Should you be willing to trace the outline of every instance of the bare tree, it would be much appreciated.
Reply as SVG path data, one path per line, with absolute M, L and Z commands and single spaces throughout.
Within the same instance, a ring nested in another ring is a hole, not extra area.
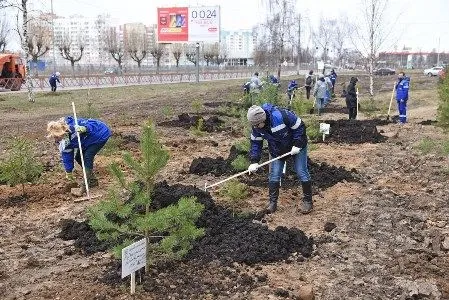
M 318 31 L 314 31 L 313 33 L 313 37 L 314 41 L 319 48 L 319 51 L 322 51 L 322 59 L 326 62 L 328 58 L 328 52 L 334 36 L 334 32 L 333 31 L 336 24 L 336 20 L 326 19 L 322 17 L 320 19 L 320 23 L 318 29 Z
M 166 52 L 165 45 L 160 43 L 154 43 L 154 44 L 150 50 L 150 53 L 156 61 L 156 71 L 157 75 L 159 73 L 160 63 L 160 62 L 162 58 Z
M 196 66 L 197 65 L 196 48 L 195 44 L 188 44 L 186 45 L 185 46 L 185 55 L 187 60 L 192 63 Z
M 376 62 L 376 58 L 377 54 L 384 43 L 388 38 L 394 26 L 387 24 L 385 16 L 388 6 L 390 0 L 362 0 L 363 11 L 362 12 L 363 21 L 356 25 L 354 28 L 356 35 L 356 40 L 353 39 L 353 43 L 356 49 L 364 56 L 367 62 L 370 80 L 370 95 L 374 96 L 374 77 L 373 73 Z M 390 28 L 388 32 L 386 28 Z
M 341 66 L 343 57 L 344 55 L 345 48 L 344 47 L 348 36 L 350 31 L 350 26 L 347 20 L 347 17 L 342 15 L 336 21 L 335 25 L 333 29 L 332 42 L 332 46 L 334 50 L 336 63 L 340 66 Z
M 204 44 L 203 49 L 203 56 L 207 66 L 209 66 L 210 62 L 213 62 L 215 57 L 218 57 L 219 55 L 219 47 L 218 43 L 213 43 L 215 44 Z
M 0 52 L 4 53 L 7 44 L 8 42 L 8 36 L 10 32 L 10 29 L 9 24 L 5 17 L 4 16 L 0 18 Z
M 61 45 L 58 46 L 58 48 L 62 57 L 67 60 L 70 61 L 72 69 L 73 74 L 75 74 L 75 66 L 74 68 L 75 62 L 76 62 L 80 61 L 83 55 L 84 49 L 84 45 L 80 36 L 78 39 L 77 45 L 74 45 L 74 44 L 70 35 L 69 34 L 65 34 Z
M 29 70 L 30 60 L 31 57 L 28 45 L 29 36 L 28 29 L 29 16 L 28 3 L 29 0 L 0 0 L 0 8 L 6 8 L 8 7 L 18 9 L 17 20 L 19 20 L 19 15 L 21 12 L 21 30 L 18 28 L 17 32 L 19 36 L 22 48 L 25 54 L 26 65 L 26 71 L 25 80 L 28 92 L 28 100 L 31 102 L 35 102 L 34 89 L 31 74 Z
M 139 71 L 140 74 L 142 60 L 144 60 L 148 53 L 148 41 L 147 36 L 145 32 L 140 32 L 136 30 L 132 30 L 127 37 L 127 41 L 126 46 L 128 52 L 130 56 L 133 61 L 137 62 Z
M 277 65 L 277 75 L 280 79 L 282 63 L 284 59 L 285 50 L 284 52 L 285 45 L 291 35 L 291 32 L 294 28 L 290 25 L 295 23 L 295 14 L 294 16 L 296 1 L 292 0 L 265 0 L 268 4 L 270 13 L 268 14 L 266 22 L 259 29 L 259 37 L 263 38 L 258 40 L 261 42 L 264 40 L 268 40 L 270 44 L 268 49 L 273 55 Z
M 218 44 L 218 48 L 219 47 L 217 56 L 215 58 L 215 63 L 219 66 L 226 61 L 228 54 L 226 47 L 226 44 L 222 43 L 223 44 Z
M 176 62 L 176 66 L 177 68 L 179 67 L 179 63 L 181 56 L 183 52 L 183 45 L 179 43 L 175 43 L 171 44 L 171 53 L 172 53 L 174 58 Z
M 122 40 L 121 42 L 117 33 L 116 28 L 111 27 L 106 30 L 105 29 L 104 36 L 106 48 L 105 49 L 112 57 L 117 63 L 121 73 L 122 69 L 123 59 L 125 55 L 125 51 Z
M 45 20 L 40 19 L 36 19 L 29 22 L 28 30 L 29 34 L 28 42 L 28 46 L 32 62 L 37 62 L 39 58 L 46 54 L 50 49 L 51 40 L 51 36 L 48 24 Z M 37 75 L 37 68 L 36 73 Z

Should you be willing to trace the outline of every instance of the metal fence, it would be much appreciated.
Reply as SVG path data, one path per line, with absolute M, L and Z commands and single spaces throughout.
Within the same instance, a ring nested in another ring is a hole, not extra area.
M 168 73 L 164 74 L 143 74 L 109 75 L 90 75 L 68 76 L 61 76 L 60 80 L 63 87 L 74 88 L 110 87 L 115 86 L 140 85 L 155 84 L 182 83 L 197 82 L 196 74 L 189 73 L 185 74 Z M 199 81 L 208 81 L 250 78 L 254 72 L 250 71 L 227 71 L 225 72 L 218 72 L 200 73 L 199 77 Z M 36 88 L 41 90 L 50 88 L 47 76 L 39 76 L 37 77 L 32 77 L 33 86 Z M 287 76 L 296 74 L 296 71 L 290 71 L 283 71 L 283 75 Z

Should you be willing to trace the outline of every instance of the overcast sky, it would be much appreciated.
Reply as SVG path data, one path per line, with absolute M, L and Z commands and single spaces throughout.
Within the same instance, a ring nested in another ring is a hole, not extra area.
M 156 7 L 208 5 L 221 5 L 221 29 L 249 29 L 258 23 L 264 20 L 264 0 L 193 0 L 189 1 L 163 0 L 128 0 L 124 1 L 112 0 L 53 0 L 54 11 L 57 15 L 64 16 L 75 14 L 81 14 L 85 16 L 95 16 L 106 12 L 113 17 L 119 19 L 121 23 L 132 22 L 141 22 L 147 24 L 156 23 Z M 434 48 L 438 49 L 438 40 L 440 39 L 440 50 L 449 52 L 449 0 L 390 0 L 389 9 L 386 19 L 388 26 L 392 29 L 391 40 L 385 44 L 386 50 L 394 51 L 394 44 L 399 51 L 404 46 L 411 47 L 415 50 L 429 51 Z M 355 20 L 361 16 L 361 0 L 339 0 L 302 1 L 297 0 L 297 11 L 301 13 L 304 19 L 304 28 L 308 25 L 316 26 L 321 16 L 335 18 L 342 14 L 346 14 L 351 22 Z M 51 0 L 31 0 L 37 8 L 50 11 Z M 313 42 L 307 38 L 307 29 L 305 29 L 303 41 L 313 47 Z

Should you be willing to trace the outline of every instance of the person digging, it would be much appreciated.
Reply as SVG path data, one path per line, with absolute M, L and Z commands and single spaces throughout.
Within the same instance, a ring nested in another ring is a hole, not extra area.
M 270 103 L 266 103 L 261 106 L 254 105 L 248 109 L 247 118 L 252 126 L 250 155 L 251 164 L 248 168 L 248 173 L 250 174 L 257 171 L 261 157 L 263 145 L 263 139 L 267 140 L 270 155 L 274 158 L 290 152 L 292 154 L 294 162 L 294 169 L 301 183 L 303 192 L 303 198 L 301 212 L 305 215 L 313 210 L 312 191 L 312 185 L 307 164 L 307 141 L 306 128 L 304 122 L 291 111 L 279 108 Z M 269 201 L 267 209 L 267 213 L 273 213 L 277 210 L 277 206 L 279 194 L 280 182 L 285 162 L 289 155 L 283 159 L 279 159 L 271 163 L 271 167 L 269 175 Z
M 81 145 L 82 149 L 87 180 L 89 187 L 93 187 L 98 186 L 98 181 L 93 172 L 94 157 L 102 148 L 106 143 L 111 135 L 111 131 L 107 125 L 101 121 L 93 119 L 78 119 L 78 125 L 76 125 L 73 116 L 68 116 L 55 121 L 50 121 L 47 125 L 48 137 L 54 139 L 58 146 L 66 174 L 66 178 L 73 182 L 75 180 L 72 172 L 74 168 L 74 160 L 81 166 L 81 159 L 77 137 L 77 131 L 80 135 Z M 84 180 L 78 189 L 72 189 L 71 193 L 75 196 L 82 196 L 86 191 Z

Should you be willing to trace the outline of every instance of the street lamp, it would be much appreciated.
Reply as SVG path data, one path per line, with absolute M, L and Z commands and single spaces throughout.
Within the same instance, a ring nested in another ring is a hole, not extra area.
M 199 48 L 200 48 L 200 44 L 198 41 L 196 44 L 196 68 L 197 66 L 196 73 L 196 82 L 199 83 L 199 72 L 200 66 L 199 68 L 200 56 L 199 58 L 200 53 Z

